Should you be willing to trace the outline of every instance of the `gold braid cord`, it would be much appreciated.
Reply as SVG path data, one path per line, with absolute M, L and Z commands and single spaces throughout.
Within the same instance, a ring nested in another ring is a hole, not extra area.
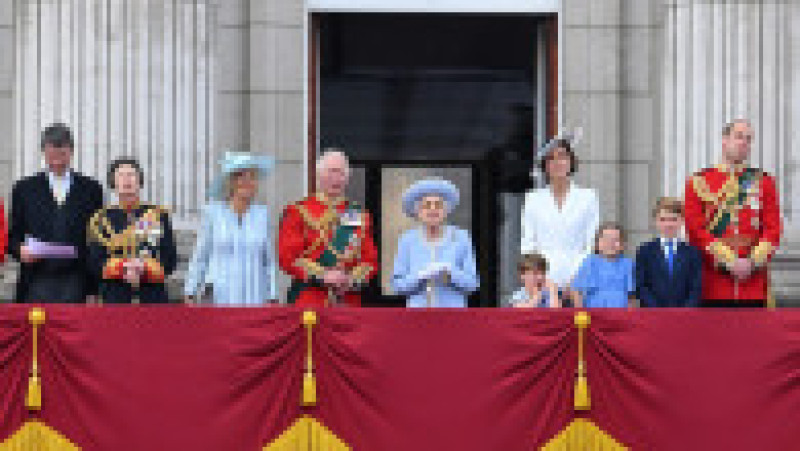
M 774 245 L 770 242 L 765 240 L 758 243 L 753 249 L 751 253 L 751 258 L 755 265 L 760 267 L 765 265 L 768 261 L 774 250 Z
M 101 244 L 109 250 L 109 252 L 117 251 L 128 257 L 133 257 L 136 253 L 137 240 L 136 233 L 136 224 L 131 224 L 120 232 L 116 231 L 109 221 L 107 215 L 107 209 L 105 208 L 96 212 L 92 217 L 89 224 L 89 240 Z M 158 222 L 163 211 L 162 207 L 150 207 L 141 217 L 140 221 Z
M 728 268 L 732 266 L 737 256 L 733 249 L 722 242 L 718 240 L 713 242 L 708 245 L 707 250 L 714 258 L 717 264 L 720 266 Z
M 717 193 L 712 193 L 705 179 L 700 175 L 696 175 L 691 178 L 694 191 L 703 202 L 715 205 L 716 209 L 714 216 L 706 227 L 709 231 L 716 227 L 719 222 L 726 213 L 731 214 L 734 218 L 736 214 L 735 204 L 729 204 L 730 199 L 735 199 L 739 194 L 739 187 L 738 182 L 735 176 L 731 175 L 722 186 Z

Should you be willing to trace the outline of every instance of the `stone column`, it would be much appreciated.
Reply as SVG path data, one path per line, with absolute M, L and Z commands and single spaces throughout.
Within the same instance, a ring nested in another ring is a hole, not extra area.
M 14 1 L 2 1 L 0 5 L 0 138 L 0 191 L 0 197 L 4 202 L 7 215 L 10 208 L 10 194 L 13 181 L 13 156 L 14 130 L 14 83 L 15 61 L 14 38 Z M 15 265 L 7 265 L 0 267 L 0 303 L 10 300 L 13 293 L 13 287 L 16 277 Z
M 580 127 L 583 131 L 583 137 L 577 149 L 582 164 L 577 175 L 578 183 L 598 190 L 601 201 L 601 215 L 604 220 L 621 220 L 621 176 L 620 169 L 623 156 L 621 152 L 621 102 L 622 78 L 620 73 L 621 41 L 623 21 L 621 0 L 562 0 L 562 33 L 560 37 L 563 47 L 562 72 L 562 126 L 570 128 Z
M 278 163 L 275 172 L 262 187 L 262 198 L 272 209 L 272 225 L 277 237 L 279 214 L 284 206 L 301 198 L 305 193 L 305 141 L 306 137 L 304 96 L 305 82 L 305 28 L 305 15 L 303 0 L 249 0 L 249 78 L 245 93 L 249 109 L 249 147 L 251 151 L 274 155 Z M 288 279 L 280 273 L 279 281 L 281 298 L 288 285 Z

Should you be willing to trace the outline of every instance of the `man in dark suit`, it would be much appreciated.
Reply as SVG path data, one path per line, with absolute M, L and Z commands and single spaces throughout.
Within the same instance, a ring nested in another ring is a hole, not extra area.
M 86 263 L 86 232 L 88 222 L 92 214 L 103 206 L 103 193 L 100 183 L 71 169 L 71 163 L 74 151 L 74 142 L 70 129 L 62 124 L 54 124 L 47 127 L 42 134 L 41 146 L 46 166 L 45 170 L 16 182 L 13 187 L 10 222 L 9 253 L 21 263 L 20 277 L 17 283 L 15 301 L 20 302 L 50 302 L 81 303 L 97 293 L 97 279 L 91 276 Z M 77 252 L 75 258 L 48 258 L 40 254 L 27 242 L 31 239 L 75 247 Z
M 658 200 L 653 215 L 659 234 L 657 238 L 641 245 L 637 251 L 635 273 L 636 277 L 637 295 L 642 307 L 695 307 L 699 305 L 701 293 L 701 254 L 697 249 L 679 238 L 684 218 L 684 210 L 682 200 L 664 197 Z

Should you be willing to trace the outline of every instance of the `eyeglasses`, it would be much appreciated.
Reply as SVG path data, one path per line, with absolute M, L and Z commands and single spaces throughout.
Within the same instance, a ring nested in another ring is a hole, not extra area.
M 444 207 L 444 202 L 445 201 L 441 200 L 436 199 L 438 200 L 426 200 L 421 202 L 421 208 L 426 209 L 440 209 Z

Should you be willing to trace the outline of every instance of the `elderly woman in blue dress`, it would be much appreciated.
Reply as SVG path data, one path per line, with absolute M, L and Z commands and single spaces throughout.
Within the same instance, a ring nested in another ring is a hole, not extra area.
M 268 207 L 254 203 L 258 188 L 258 180 L 270 172 L 274 164 L 273 158 L 245 153 L 227 152 L 221 162 L 221 174 L 212 186 L 212 201 L 205 206 L 202 215 L 202 223 L 186 278 L 184 292 L 187 303 L 197 303 L 201 299 L 216 305 L 259 305 L 276 300 L 274 249 Z
M 407 307 L 467 307 L 467 295 L 479 289 L 479 280 L 472 240 L 468 231 L 446 224 L 447 216 L 459 203 L 459 190 L 450 182 L 436 177 L 415 182 L 403 195 L 403 209 L 405 214 L 418 220 L 420 226 L 406 231 L 400 238 L 394 264 L 392 287 L 397 294 L 407 296 Z

